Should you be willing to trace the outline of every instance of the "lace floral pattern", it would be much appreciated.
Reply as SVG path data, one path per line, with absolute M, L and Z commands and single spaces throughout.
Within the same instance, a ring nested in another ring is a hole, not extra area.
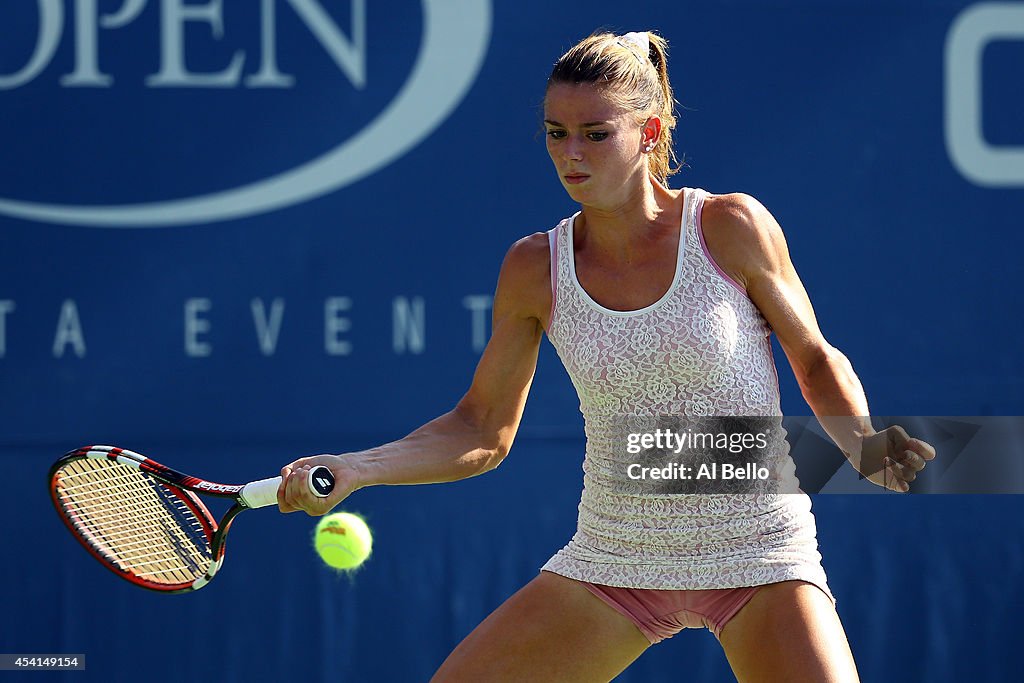
M 607 585 L 659 589 L 738 588 L 799 578 L 817 585 L 831 598 L 817 546 L 815 523 L 806 494 L 710 495 L 619 494 L 611 485 L 614 461 L 611 456 L 622 417 L 669 415 L 700 416 L 780 416 L 779 392 L 766 321 L 751 301 L 719 273 L 704 252 L 696 229 L 705 191 L 687 188 L 675 279 L 661 300 L 635 312 L 610 311 L 590 298 L 576 278 L 572 245 L 573 216 L 554 228 L 556 283 L 554 312 L 548 334 L 578 393 L 587 439 L 577 533 L 543 568 L 568 577 Z

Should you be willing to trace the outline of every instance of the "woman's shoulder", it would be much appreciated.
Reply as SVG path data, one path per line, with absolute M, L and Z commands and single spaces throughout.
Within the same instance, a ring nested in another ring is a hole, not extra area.
M 547 232 L 537 232 L 521 238 L 511 245 L 506 253 L 499 278 L 499 287 L 516 303 L 516 307 L 529 316 L 537 318 L 546 324 L 551 304 L 551 259 Z
M 752 266 L 759 265 L 780 246 L 784 244 L 781 227 L 765 206 L 753 196 L 745 193 L 709 194 L 704 199 L 700 222 L 703 239 L 712 257 L 724 271 L 739 283 L 745 286 L 748 273 Z
M 720 194 L 706 193 L 702 211 L 702 226 L 722 230 L 742 232 L 756 229 L 768 212 L 762 203 L 754 197 L 748 194 L 740 192 Z
M 505 265 L 514 269 L 517 274 L 521 275 L 545 273 L 550 269 L 550 253 L 548 232 L 536 232 L 519 239 L 510 246 L 505 257 Z

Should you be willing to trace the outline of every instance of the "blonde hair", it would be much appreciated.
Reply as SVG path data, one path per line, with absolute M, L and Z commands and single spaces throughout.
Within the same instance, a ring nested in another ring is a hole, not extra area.
M 548 79 L 547 89 L 554 83 L 593 84 L 604 89 L 619 105 L 638 113 L 639 123 L 656 114 L 662 121 L 661 134 L 654 150 L 649 154 L 648 167 L 651 174 L 664 185 L 668 177 L 680 169 L 672 164 L 677 160 L 672 143 L 672 132 L 676 123 L 673 95 L 667 72 L 667 40 L 652 32 L 645 32 L 649 42 L 648 54 L 644 55 L 634 42 L 607 32 L 597 32 L 579 42 L 558 59 Z

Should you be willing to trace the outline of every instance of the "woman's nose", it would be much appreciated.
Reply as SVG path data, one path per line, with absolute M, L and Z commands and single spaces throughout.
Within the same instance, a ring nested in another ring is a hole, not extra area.
M 563 147 L 563 155 L 567 161 L 578 161 L 582 160 L 583 148 L 581 141 L 570 137 L 566 141 Z

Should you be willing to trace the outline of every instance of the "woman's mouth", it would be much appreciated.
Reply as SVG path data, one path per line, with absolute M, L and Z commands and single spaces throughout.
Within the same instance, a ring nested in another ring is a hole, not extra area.
M 564 176 L 567 183 L 572 184 L 578 184 L 584 182 L 591 176 L 584 174 L 572 173 L 574 174 L 568 174 Z

